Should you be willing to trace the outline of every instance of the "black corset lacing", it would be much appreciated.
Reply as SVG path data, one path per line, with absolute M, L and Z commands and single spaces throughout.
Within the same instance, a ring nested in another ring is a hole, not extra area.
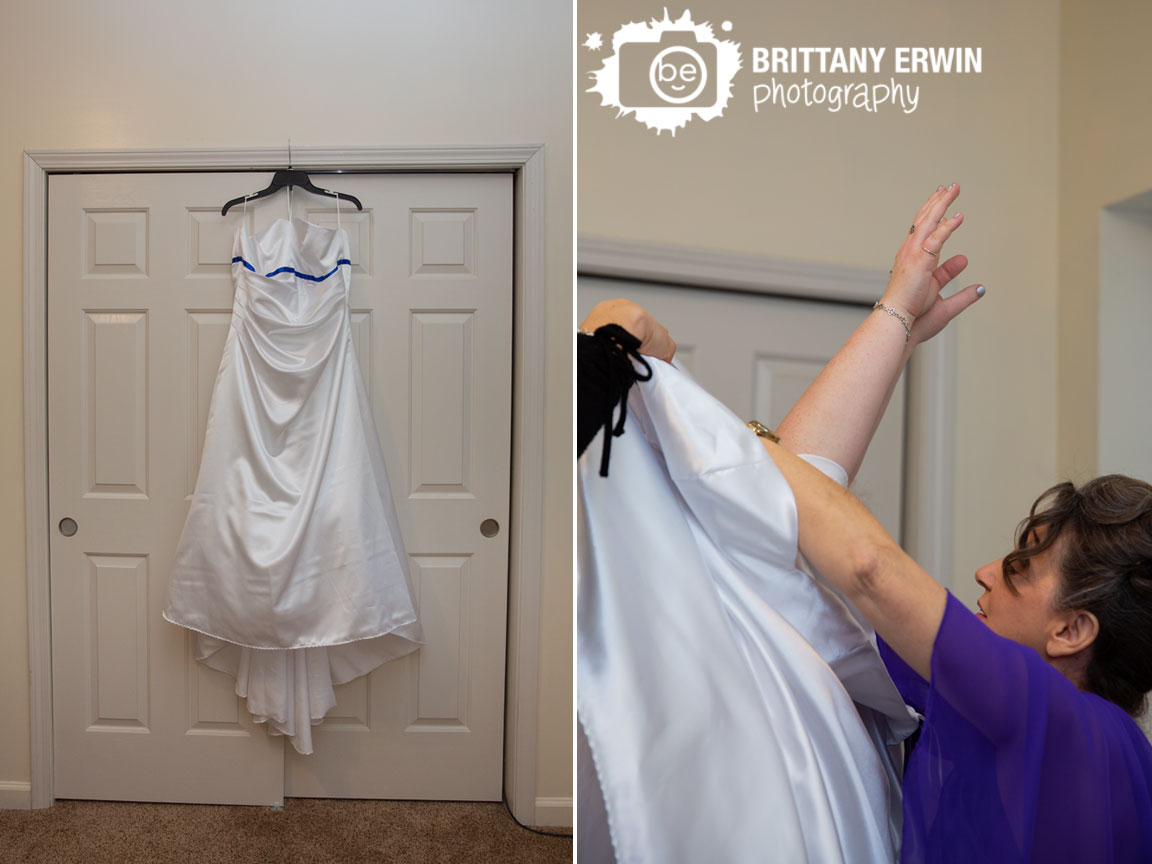
M 634 382 L 651 380 L 652 374 L 651 367 L 639 352 L 641 341 L 619 325 L 607 324 L 597 329 L 593 335 L 580 334 L 582 345 L 578 355 L 578 385 L 581 391 L 596 390 L 594 404 L 581 400 L 577 410 L 590 409 L 594 414 L 588 419 L 594 423 L 580 422 L 581 430 L 587 429 L 589 440 L 602 428 L 605 432 L 599 474 L 607 478 L 612 438 L 623 434 L 627 411 L 627 394 Z M 644 375 L 633 365 L 633 359 L 643 367 Z M 619 406 L 619 416 L 614 425 L 613 413 Z M 579 447 L 581 451 L 589 442 L 581 440 Z M 603 389 L 592 384 L 602 384 Z

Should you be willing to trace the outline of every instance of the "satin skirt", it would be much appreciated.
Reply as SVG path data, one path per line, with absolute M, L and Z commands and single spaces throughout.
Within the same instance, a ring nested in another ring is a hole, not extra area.
M 213 393 L 198 478 L 172 568 L 165 619 L 198 632 L 197 660 L 237 678 L 236 692 L 247 699 L 250 713 L 273 733 L 288 735 L 298 752 L 312 753 L 311 730 L 335 704 L 334 687 L 417 648 L 423 640 L 398 521 L 377 433 L 352 343 L 348 308 L 349 266 L 346 233 L 296 220 L 279 220 L 259 236 L 237 233 L 232 268 L 236 288 L 233 315 Z
M 632 388 L 625 434 L 614 442 L 609 478 L 598 477 L 600 440 L 591 443 L 579 464 L 578 552 L 577 705 L 582 734 L 578 775 L 598 782 L 602 809 L 587 789 L 580 789 L 579 847 L 610 851 L 620 864 L 715 861 L 866 862 L 895 860 L 900 836 L 899 742 L 917 726 L 883 666 L 871 631 L 848 601 L 798 557 L 796 505 L 791 490 L 753 432 L 680 369 L 651 359 L 653 379 Z M 820 467 L 835 475 L 835 463 L 810 457 Z

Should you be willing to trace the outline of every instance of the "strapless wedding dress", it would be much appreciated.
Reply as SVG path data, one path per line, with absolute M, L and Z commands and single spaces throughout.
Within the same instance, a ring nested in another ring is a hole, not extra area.
M 237 233 L 232 261 L 235 295 L 231 324 L 214 388 L 197 482 L 172 568 L 165 619 L 198 632 L 196 660 L 237 678 L 236 690 L 257 722 L 266 722 L 270 733 L 287 735 L 299 753 L 312 753 L 311 730 L 335 704 L 333 686 L 367 673 L 384 662 L 415 650 L 424 639 L 415 608 L 408 566 L 381 448 L 352 343 L 348 302 L 350 264 L 346 232 L 283 218 L 258 235 Z

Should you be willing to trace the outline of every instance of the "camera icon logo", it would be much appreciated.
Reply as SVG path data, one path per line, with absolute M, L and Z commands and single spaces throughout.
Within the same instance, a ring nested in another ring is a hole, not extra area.
M 672 20 L 665 9 L 663 19 L 625 24 L 613 34 L 612 43 L 615 53 L 604 59 L 602 67 L 590 74 L 596 82 L 588 91 L 600 93 L 603 105 L 617 107 L 619 116 L 633 114 L 636 120 L 657 131 L 675 132 L 696 117 L 707 121 L 722 115 L 732 95 L 732 81 L 741 64 L 739 45 L 733 41 L 716 39 L 709 23 L 693 23 L 689 9 L 677 20 Z M 602 44 L 599 32 L 589 35 L 584 46 L 590 50 L 598 50 Z M 727 32 L 732 29 L 732 22 L 724 21 L 720 27 Z
M 692 31 L 665 31 L 658 43 L 632 42 L 622 44 L 618 51 L 620 67 L 620 103 L 627 107 L 657 107 L 663 105 L 682 107 L 713 107 L 716 102 L 716 45 L 706 42 L 700 42 Z

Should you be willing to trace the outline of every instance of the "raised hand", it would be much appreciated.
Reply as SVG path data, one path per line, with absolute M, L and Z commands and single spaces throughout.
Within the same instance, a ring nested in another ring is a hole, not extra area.
M 982 285 L 971 285 L 946 299 L 939 296 L 942 289 L 967 267 L 968 259 L 963 255 L 954 255 L 941 263 L 940 258 L 944 245 L 954 230 L 963 223 L 963 214 L 946 215 L 947 208 L 955 201 L 961 190 L 956 183 L 938 189 L 922 206 L 913 221 L 910 232 L 898 250 L 888 285 L 881 303 L 905 315 L 911 327 L 911 337 L 918 343 L 933 337 L 952 319 L 984 293 Z
M 618 324 L 642 342 L 638 352 L 670 362 L 676 351 L 675 341 L 670 337 L 667 329 L 641 307 L 628 299 L 615 299 L 598 303 L 581 325 L 581 330 L 591 333 L 601 326 L 611 323 Z

